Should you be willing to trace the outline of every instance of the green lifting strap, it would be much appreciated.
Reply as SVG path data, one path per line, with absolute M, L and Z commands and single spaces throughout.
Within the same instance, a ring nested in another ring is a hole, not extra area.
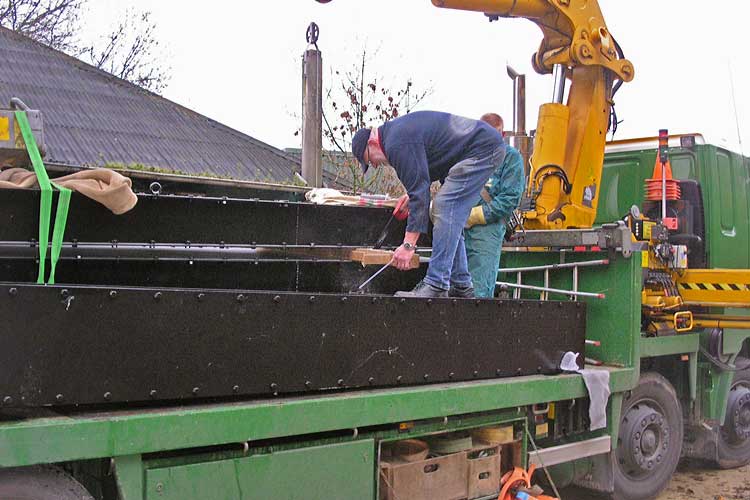
M 29 123 L 25 110 L 16 110 L 15 115 L 41 190 L 40 212 L 39 219 L 39 269 L 37 283 L 44 284 L 46 256 L 47 252 L 52 200 L 52 185 L 60 192 L 58 201 L 53 233 L 50 272 L 48 284 L 55 284 L 55 269 L 60 256 L 71 196 L 71 190 L 50 182 Z

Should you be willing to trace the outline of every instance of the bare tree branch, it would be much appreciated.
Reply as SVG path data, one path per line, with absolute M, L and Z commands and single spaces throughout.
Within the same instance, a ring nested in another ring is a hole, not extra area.
M 429 88 L 423 91 L 415 92 L 412 80 L 396 85 L 383 85 L 380 76 L 369 77 L 368 66 L 372 54 L 365 48 L 351 69 L 346 71 L 331 71 L 331 84 L 326 92 L 323 116 L 324 124 L 323 134 L 329 151 L 325 159 L 335 167 L 337 178 L 345 178 L 351 183 L 353 192 L 368 191 L 383 192 L 395 195 L 401 194 L 403 190 L 394 173 L 389 169 L 370 169 L 367 176 L 363 175 L 356 159 L 351 156 L 351 138 L 358 129 L 379 124 L 409 112 L 433 91 Z
M 84 52 L 96 67 L 155 92 L 163 90 L 169 80 L 168 71 L 160 67 L 154 55 L 154 51 L 159 45 L 155 35 L 156 26 L 151 20 L 151 12 L 136 13 L 132 10 L 128 10 L 125 16 L 113 31 L 104 38 L 105 42 L 101 48 L 93 46 L 86 47 Z
M 68 52 L 76 48 L 76 34 L 80 21 L 81 8 L 85 0 L 6 0 L 0 3 L 0 25 L 4 26 L 56 49 Z
M 80 30 L 82 11 L 88 0 L 0 0 L 0 25 L 6 27 L 53 48 L 81 58 L 95 66 L 147 89 L 158 93 L 165 88 L 169 79 L 169 69 L 158 64 L 156 52 L 159 46 L 156 34 L 156 25 L 152 22 L 150 12 L 137 13 L 132 10 L 126 11 L 125 16 L 111 32 L 103 37 L 96 43 L 84 44 L 77 39 L 77 34 Z

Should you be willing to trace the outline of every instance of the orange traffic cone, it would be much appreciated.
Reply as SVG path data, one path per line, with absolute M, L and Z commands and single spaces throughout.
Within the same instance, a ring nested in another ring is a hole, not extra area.
M 659 201 L 662 197 L 662 165 L 657 155 L 653 171 L 652 178 L 645 180 L 645 199 L 651 201 Z M 666 180 L 666 200 L 679 200 L 681 196 L 681 191 L 679 181 L 673 179 L 672 174 L 671 164 L 668 159 L 664 169 L 665 173 L 664 177 Z

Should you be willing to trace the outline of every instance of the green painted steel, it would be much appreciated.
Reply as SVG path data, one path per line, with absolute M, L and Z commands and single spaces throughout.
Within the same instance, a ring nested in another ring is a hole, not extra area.
M 323 499 L 372 499 L 375 495 L 375 483 L 372 478 L 375 467 L 375 443 L 372 439 L 355 442 L 312 447 L 250 456 L 242 458 L 146 470 L 145 489 L 146 499 L 173 500 L 206 500 L 266 499 L 281 498 L 292 500 Z
M 701 384 L 702 414 L 703 418 L 715 421 L 721 424 L 723 424 L 726 413 L 726 409 L 729 392 L 733 378 L 733 373 L 716 369 L 714 366 L 707 363 L 699 363 L 699 380 Z
M 689 364 L 688 371 L 690 398 L 691 402 L 694 402 L 697 398 L 697 391 L 698 363 L 698 353 L 691 353 L 689 356 Z
M 195 406 L 167 409 L 81 414 L 70 417 L 42 418 L 0 423 L 0 466 L 16 466 L 81 459 L 122 456 L 286 437 L 403 422 L 508 409 L 536 403 L 578 398 L 587 395 L 580 375 L 554 376 L 533 376 L 407 388 L 349 392 L 309 397 Z M 629 259 L 618 257 L 607 268 L 581 271 L 580 288 L 608 293 L 606 300 L 588 302 L 587 327 L 590 337 L 602 341 L 602 347 L 593 352 L 593 356 L 613 364 L 611 386 L 614 392 L 632 389 L 638 378 L 640 299 L 640 259 L 636 256 Z M 559 258 L 559 254 L 525 254 L 523 261 L 530 265 L 529 258 L 542 262 Z M 571 278 L 565 272 L 565 277 L 556 278 L 555 286 Z M 590 254 L 577 254 L 568 258 L 589 259 Z
M 681 334 L 672 336 L 658 337 L 643 337 L 640 342 L 641 350 L 641 357 L 644 358 L 671 355 L 697 353 L 699 346 L 699 336 L 696 332 L 689 334 Z
M 588 339 L 601 341 L 601 347 L 587 345 L 585 355 L 611 365 L 627 367 L 621 371 L 623 384 L 612 384 L 613 391 L 608 408 L 608 423 L 607 432 L 612 438 L 612 447 L 616 447 L 622 401 L 622 392 L 634 388 L 638 382 L 640 362 L 641 269 L 639 252 L 628 258 L 613 256 L 607 266 L 579 268 L 579 291 L 605 293 L 606 299 L 587 298 L 587 317 L 586 330 Z M 552 252 L 518 253 L 513 252 L 504 252 L 500 266 L 506 268 L 547 265 L 561 262 L 561 257 L 566 262 L 579 262 L 607 258 L 607 254 L 586 252 L 567 254 Z M 550 287 L 566 290 L 572 290 L 573 273 L 569 269 L 550 272 Z M 544 272 L 530 272 L 523 275 L 523 284 L 543 285 Z M 501 273 L 498 279 L 514 283 L 517 276 Z M 524 292 L 523 296 L 530 298 L 539 298 L 538 292 Z M 560 296 L 551 296 L 550 299 L 566 299 Z
M 586 346 L 586 356 L 617 366 L 637 368 L 639 357 L 641 299 L 640 294 L 641 282 L 640 254 L 636 252 L 629 258 L 614 256 L 608 266 L 584 267 L 579 269 L 579 291 L 605 293 L 606 299 L 585 299 L 587 306 L 586 330 L 588 339 L 601 341 L 601 347 Z M 553 252 L 522 253 L 505 251 L 502 258 L 501 268 L 545 265 L 559 263 L 561 258 L 568 262 L 604 259 L 608 257 L 606 253 L 574 253 L 564 254 Z M 572 291 L 572 270 L 565 269 L 550 272 L 550 287 Z M 523 284 L 543 286 L 544 272 L 523 273 Z M 517 275 L 500 273 L 500 281 L 515 282 Z M 539 299 L 539 292 L 524 292 L 523 297 Z M 628 389 L 633 387 L 637 381 L 638 373 L 636 368 L 631 374 L 633 378 Z M 551 295 L 549 299 L 562 300 L 567 298 L 558 295 Z
M 750 268 L 750 188 L 750 159 L 713 145 L 697 145 L 693 148 L 670 148 L 670 161 L 675 179 L 694 179 L 701 184 L 704 201 L 707 246 L 709 267 L 718 268 Z M 602 178 L 602 198 L 595 223 L 600 224 L 622 218 L 633 204 L 643 206 L 643 181 L 651 177 L 656 157 L 655 148 L 606 154 Z
M 140 454 L 127 456 L 113 457 L 114 469 L 118 490 L 119 500 L 142 500 L 144 493 L 144 470 Z
M 736 354 L 740 352 L 744 344 L 750 336 L 750 330 L 726 329 L 723 334 L 722 353 L 726 355 Z M 732 309 L 731 314 L 739 316 L 745 316 L 750 317 L 750 309 Z
M 560 375 L 556 376 L 535 376 L 389 390 L 362 391 L 322 397 L 279 399 L 265 402 L 221 404 L 155 411 L 129 411 L 71 417 L 43 418 L 0 424 L 0 466 L 16 466 L 91 458 L 118 456 L 284 437 L 472 413 L 508 408 L 549 401 L 583 397 L 587 393 L 580 375 Z M 633 369 L 611 369 L 613 391 L 621 391 L 632 387 Z
M 670 148 L 670 161 L 675 179 L 696 179 L 701 185 L 704 205 L 707 255 L 709 268 L 750 268 L 750 178 L 750 159 L 713 145 L 697 145 L 691 148 Z M 602 180 L 603 192 L 596 223 L 603 223 L 618 219 L 628 212 L 631 205 L 643 206 L 643 181 L 651 177 L 656 157 L 656 149 L 644 149 L 606 154 Z M 684 352 L 690 353 L 688 376 L 689 393 L 684 396 L 698 402 L 696 418 L 723 421 L 732 374 L 718 370 L 712 365 L 698 361 L 702 356 L 694 354 L 692 347 Z M 688 347 L 679 345 L 684 339 L 657 341 L 645 338 L 640 344 L 644 357 L 672 354 Z M 723 355 L 736 355 L 750 334 L 747 330 L 725 329 L 724 334 Z M 727 309 L 728 314 L 747 315 L 747 310 Z M 700 334 L 700 341 L 706 346 L 707 331 Z M 719 308 L 716 313 L 724 312 Z
M 613 451 L 618 446 L 618 437 L 620 426 L 623 395 L 622 391 L 611 395 L 608 407 L 608 417 L 607 427 L 608 433 L 611 439 L 611 447 Z

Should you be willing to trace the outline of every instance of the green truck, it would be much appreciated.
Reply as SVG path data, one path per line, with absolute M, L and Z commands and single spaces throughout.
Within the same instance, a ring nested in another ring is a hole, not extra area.
M 467 453 L 413 462 L 411 473 L 431 498 L 498 498 L 500 469 L 531 464 L 546 468 L 556 487 L 573 483 L 623 499 L 650 499 L 666 486 L 681 456 L 704 457 L 725 468 L 750 462 L 750 373 L 745 328 L 693 328 L 688 331 L 650 330 L 643 315 L 644 246 L 620 220 L 636 205 L 643 205 L 642 184 L 652 174 L 657 143 L 647 140 L 612 143 L 606 156 L 598 224 L 594 229 L 527 232 L 505 249 L 499 281 L 506 300 L 398 301 L 387 294 L 405 278 L 394 270 L 372 294 L 352 294 L 346 289 L 370 273 L 333 257 L 314 253 L 370 244 L 389 217 L 388 209 L 317 206 L 291 200 L 304 191 L 287 189 L 274 200 L 243 199 L 239 188 L 230 197 L 169 195 L 156 189 L 140 194 L 137 207 L 124 223 L 73 193 L 55 284 L 36 284 L 39 191 L 0 191 L 5 220 L 0 237 L 0 309 L 5 320 L 0 348 L 4 383 L 0 389 L 0 497 L 31 499 L 397 499 L 409 486 L 397 485 L 388 454 L 400 443 L 470 435 L 474 431 L 508 429 L 511 436 L 496 449 L 504 456 L 486 470 L 472 468 L 472 460 L 492 459 Z M 692 224 L 699 228 L 706 268 L 750 269 L 750 160 L 693 136 L 673 137 L 669 154 L 676 179 L 699 181 L 705 218 Z M 608 373 L 605 427 L 591 431 L 592 401 L 581 373 L 561 372 L 557 356 L 549 365 L 539 360 L 567 349 L 577 352 L 588 370 Z M 191 223 L 171 215 L 205 213 L 192 241 L 180 240 Z M 344 220 L 361 222 L 369 235 L 363 241 L 350 241 Z M 217 239 L 236 223 L 251 227 L 234 241 Z M 306 227 L 323 218 L 315 244 L 304 239 Z M 297 240 L 277 242 L 276 226 L 289 226 Z M 394 335 L 383 345 L 367 344 L 373 337 Z M 746 309 L 731 316 L 739 327 Z M 440 327 L 452 341 L 439 344 Z M 409 350 L 409 336 L 420 340 Z

